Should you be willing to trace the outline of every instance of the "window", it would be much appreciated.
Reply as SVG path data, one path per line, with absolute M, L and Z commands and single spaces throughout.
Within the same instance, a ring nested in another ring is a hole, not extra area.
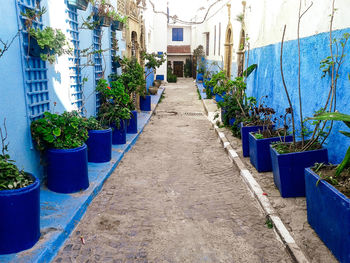
M 209 45 L 210 37 L 209 33 L 206 33 L 206 56 L 209 56 Z
M 183 41 L 183 28 L 172 28 L 172 41 Z
M 218 54 L 220 57 L 221 53 L 220 55 L 221 41 L 221 23 L 219 23 L 219 37 L 218 50 Z
M 215 57 L 216 49 L 216 24 L 214 27 L 214 55 Z

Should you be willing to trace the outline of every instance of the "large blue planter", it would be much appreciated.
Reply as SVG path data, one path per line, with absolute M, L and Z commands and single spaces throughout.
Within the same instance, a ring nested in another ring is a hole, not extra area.
M 78 192 L 85 189 L 89 188 L 89 183 L 87 163 L 87 146 L 84 144 L 83 146 L 71 149 L 51 149 L 47 150 L 46 154 L 47 164 L 47 187 L 51 190 L 55 192 L 62 193 L 71 193 Z
M 251 132 L 255 132 L 263 129 L 263 126 L 244 126 L 244 124 L 242 123 L 240 124 L 241 136 L 242 144 L 243 156 L 245 157 L 249 157 L 249 133 Z
M 20 189 L 0 191 L 0 208 L 1 212 L 0 221 L 0 254 L 5 254 L 16 253 L 29 248 L 33 247 L 35 243 L 39 240 L 40 234 L 40 183 L 38 179 L 33 176 L 35 179 L 34 183 L 26 187 Z
M 126 120 L 120 120 L 120 124 L 118 129 L 115 125 L 112 125 L 113 132 L 112 133 L 112 144 L 114 145 L 125 144 L 126 142 Z
M 318 185 L 316 185 L 320 177 L 310 169 L 305 169 L 305 182 L 306 192 L 307 214 L 308 222 L 328 248 L 330 249 L 335 256 L 340 262 L 349 263 L 350 261 L 350 202 L 349 198 L 342 194 L 334 187 L 325 181 L 323 180 L 319 181 Z
M 134 134 L 138 132 L 137 125 L 137 112 L 136 110 L 131 112 L 131 118 L 128 122 L 127 129 L 127 133 L 129 133 Z
M 305 196 L 305 186 L 304 169 L 312 166 L 316 163 L 328 163 L 328 153 L 327 149 L 322 149 L 310 151 L 290 153 L 284 154 L 279 154 L 270 144 L 270 149 L 274 182 L 276 186 L 279 190 L 282 197 L 301 197 Z
M 197 83 L 199 81 L 203 81 L 204 77 L 203 73 L 197 73 Z
M 89 137 L 86 143 L 88 148 L 88 162 L 99 163 L 108 162 L 111 160 L 112 146 L 112 129 L 108 128 L 110 129 L 100 130 L 89 130 L 88 133 Z
M 140 107 L 141 111 L 151 111 L 151 96 L 149 95 L 144 96 L 146 97 L 140 96 Z
M 265 172 L 272 171 L 272 168 L 270 152 L 270 144 L 273 142 L 277 142 L 284 139 L 284 137 L 277 137 L 261 139 L 256 139 L 252 133 L 251 131 L 249 134 L 249 149 L 250 161 L 252 165 L 256 168 L 258 172 Z M 285 142 L 289 142 L 293 141 L 293 137 L 291 136 L 286 136 L 285 138 Z
M 218 102 L 223 102 L 224 101 L 224 97 L 226 94 L 226 92 L 224 92 L 220 95 L 221 94 L 215 94 L 215 101 Z

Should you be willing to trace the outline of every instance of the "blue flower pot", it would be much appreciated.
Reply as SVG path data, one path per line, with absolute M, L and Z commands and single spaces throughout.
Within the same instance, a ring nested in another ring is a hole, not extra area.
M 263 129 L 263 126 L 244 126 L 244 124 L 242 123 L 240 123 L 240 127 L 242 144 L 243 156 L 245 157 L 249 157 L 249 133 L 251 132 L 255 132 Z
M 32 248 L 39 239 L 40 235 L 40 183 L 38 179 L 32 175 L 31 176 L 35 179 L 33 184 L 23 188 L 11 190 L 6 190 L 0 191 L 0 206 L 1 210 L 0 223 L 0 254 L 5 254 L 16 253 L 26 249 Z
M 308 222 L 328 248 L 331 250 L 334 255 L 340 262 L 349 263 L 350 261 L 350 202 L 349 198 L 344 195 L 331 185 L 323 180 L 319 181 L 321 178 L 309 168 L 305 170 L 305 184 L 306 192 L 307 214 Z
M 212 94 L 214 94 L 214 87 L 210 86 L 209 88 L 210 88 Z
M 276 186 L 279 190 L 282 197 L 305 197 L 305 186 L 304 169 L 312 166 L 316 163 L 328 163 L 328 153 L 327 149 L 322 149 L 310 151 L 290 153 L 284 154 L 279 154 L 270 144 L 270 149 L 274 182 Z
M 72 193 L 87 189 L 89 187 L 89 183 L 87 163 L 88 163 L 87 156 L 87 146 L 84 144 L 83 146 L 71 149 L 51 149 L 47 150 L 46 154 L 47 164 L 47 187 L 51 190 L 55 192 L 62 193 Z
M 118 129 L 116 126 L 117 125 L 112 125 L 113 132 L 112 133 L 112 144 L 115 145 L 125 144 L 126 142 L 126 120 L 120 120 L 120 124 Z
M 233 126 L 236 120 L 235 118 L 230 118 L 229 121 L 229 125 L 232 126 Z
M 40 58 L 40 54 L 47 54 L 52 55 L 54 51 L 49 49 L 48 47 L 44 47 L 44 49 L 41 48 L 38 44 L 37 39 L 31 36 L 30 35 L 29 44 L 29 55 L 32 57 Z
M 89 137 L 86 143 L 88 150 L 88 162 L 99 163 L 108 162 L 111 160 L 112 146 L 112 130 L 110 127 L 109 129 L 101 130 L 89 130 L 88 133 Z
M 87 7 L 88 7 L 89 1 L 87 0 L 68 0 L 68 4 L 76 7 L 77 9 L 81 10 L 86 11 Z
M 251 131 L 249 134 L 249 149 L 250 161 L 252 165 L 256 168 L 258 172 L 265 172 L 272 171 L 272 168 L 270 152 L 270 145 L 272 142 L 276 142 L 280 141 L 280 137 L 276 137 L 263 139 L 256 139 L 252 133 Z M 285 138 L 285 142 L 289 142 L 293 141 L 293 137 L 291 136 L 286 136 Z M 284 137 L 282 137 L 283 141 Z
M 128 122 L 127 129 L 127 133 L 136 134 L 138 132 L 137 125 L 137 112 L 136 110 L 131 112 L 131 118 Z
M 203 81 L 203 75 L 204 77 L 203 73 L 197 73 L 197 81 Z
M 151 95 L 146 95 L 145 97 L 141 96 L 140 97 L 140 107 L 141 111 L 151 111 Z
M 117 21 L 112 21 L 111 28 L 113 30 L 118 30 L 119 28 L 119 23 L 121 22 Z
M 216 102 L 220 102 L 224 101 L 224 97 L 226 94 L 226 92 L 224 92 L 220 95 L 221 94 L 215 94 L 215 100 Z

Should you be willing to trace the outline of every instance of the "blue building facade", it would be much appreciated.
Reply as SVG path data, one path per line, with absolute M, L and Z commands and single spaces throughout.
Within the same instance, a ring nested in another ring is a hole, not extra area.
M 0 6 L 0 12 L 5 15 L 0 16 L 0 39 L 4 42 L 10 43 L 14 39 L 10 47 L 0 59 L 1 92 L 0 101 L 0 122 L 3 129 L 5 119 L 8 134 L 9 154 L 16 162 L 19 168 L 43 178 L 43 171 L 40 162 L 39 154 L 33 145 L 30 134 L 30 125 L 31 121 L 41 117 L 45 111 L 60 113 L 64 111 L 79 110 L 86 116 L 95 115 L 98 107 L 98 97 L 95 91 L 95 85 L 99 78 L 107 78 L 109 74 L 113 72 L 112 57 L 116 55 L 121 56 L 125 46 L 121 31 L 115 31 L 115 37 L 118 43 L 118 50 L 112 53 L 111 48 L 113 44 L 111 37 L 112 31 L 111 27 L 100 27 L 98 33 L 93 30 L 85 29 L 81 26 L 93 10 L 90 4 L 85 12 L 69 5 L 67 1 L 35 0 L 12 0 L 3 2 Z M 59 56 L 55 63 L 51 64 L 40 59 L 28 55 L 28 37 L 24 23 L 24 18 L 21 13 L 29 9 L 35 9 L 40 2 L 40 7 L 46 7 L 47 11 L 35 26 L 42 28 L 48 26 L 59 29 L 65 34 L 72 50 L 72 54 Z M 92 58 L 86 57 L 80 51 L 91 47 L 96 48 L 96 32 L 101 39 L 100 48 L 106 51 L 99 55 L 95 54 Z M 120 73 L 120 68 L 115 71 Z

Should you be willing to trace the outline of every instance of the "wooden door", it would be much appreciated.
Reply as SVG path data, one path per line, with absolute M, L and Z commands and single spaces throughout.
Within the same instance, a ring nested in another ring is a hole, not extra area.
M 173 73 L 178 77 L 183 77 L 184 68 L 184 64 L 183 61 L 175 61 L 173 62 L 174 66 Z

